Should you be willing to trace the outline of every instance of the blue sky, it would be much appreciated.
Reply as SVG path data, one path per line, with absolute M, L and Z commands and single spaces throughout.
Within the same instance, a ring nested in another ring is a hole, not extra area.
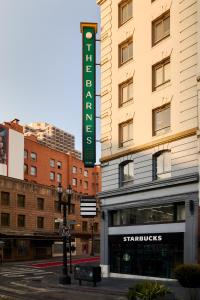
M 38 121 L 45 121 L 53 124 L 62 129 L 75 135 L 77 149 L 81 150 L 82 140 L 82 102 L 82 42 L 80 30 L 80 22 L 87 21 L 100 23 L 100 12 L 95 0 L 81 0 L 77 1 L 59 0 L 0 0 L 0 99 L 1 103 L 0 122 L 9 121 L 15 118 L 19 118 L 22 124 Z M 99 156 L 99 143 L 98 146 L 97 156 Z M 97 140 L 100 138 L 98 129 Z M 99 106 L 99 99 L 97 99 L 97 106 Z M 97 81 L 100 79 L 98 74 Z M 99 38 L 99 32 L 96 37 Z

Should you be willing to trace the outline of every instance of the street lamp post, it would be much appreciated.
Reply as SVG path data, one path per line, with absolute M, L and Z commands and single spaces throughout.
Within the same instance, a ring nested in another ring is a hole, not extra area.
M 91 221 L 90 226 L 91 224 L 91 251 L 90 256 L 94 256 L 94 218 L 92 218 Z
M 62 270 L 63 274 L 59 279 L 59 283 L 64 284 L 71 284 L 71 278 L 68 274 L 67 257 L 67 242 L 69 242 L 69 229 L 67 225 L 67 205 L 68 207 L 68 213 L 70 210 L 70 206 L 72 191 L 70 184 L 66 190 L 67 197 L 67 201 L 64 201 L 62 196 L 63 194 L 63 190 L 61 184 L 59 183 L 57 190 L 58 194 L 58 198 L 60 207 L 63 206 L 63 228 L 62 232 L 63 240 L 63 268 Z

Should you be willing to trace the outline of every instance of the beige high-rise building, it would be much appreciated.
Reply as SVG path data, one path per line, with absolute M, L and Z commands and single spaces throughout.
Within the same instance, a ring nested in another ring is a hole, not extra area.
M 75 139 L 74 135 L 71 134 L 60 129 L 53 125 L 46 122 L 34 122 L 24 126 L 24 135 L 28 135 L 32 134 L 36 136 L 38 141 L 47 146 L 53 149 L 64 152 L 65 153 L 70 152 L 80 159 L 81 157 L 81 152 L 75 149 Z
M 199 259 L 198 251 L 199 237 L 198 221 L 199 211 L 199 183 L 200 159 L 199 155 L 200 95 L 200 0 L 97 0 L 101 14 L 101 137 L 102 194 L 100 193 L 102 215 L 101 236 L 101 263 L 104 276 L 126 277 L 137 276 L 172 277 L 175 266 L 181 263 L 197 263 Z

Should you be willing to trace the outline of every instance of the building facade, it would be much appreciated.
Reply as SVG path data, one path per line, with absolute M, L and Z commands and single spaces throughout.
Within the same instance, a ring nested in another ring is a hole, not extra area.
M 74 135 L 71 134 L 62 130 L 51 124 L 44 122 L 34 122 L 24 126 L 24 134 L 27 136 L 31 135 L 35 135 L 37 138 L 38 142 L 39 142 L 44 145 L 53 149 L 66 153 L 70 152 L 70 153 L 75 155 L 77 158 L 81 159 L 81 152 L 75 149 L 75 139 Z
M 60 234 L 62 223 L 62 212 L 59 208 L 57 188 L 60 183 L 63 188 L 63 192 L 70 184 L 72 188 L 71 208 L 68 213 L 67 218 L 70 229 L 72 245 L 76 247 L 71 255 L 88 255 L 94 250 L 95 255 L 99 253 L 99 246 L 100 242 L 99 235 L 99 215 L 91 219 L 81 217 L 80 210 L 80 200 L 82 195 L 96 196 L 101 187 L 101 180 L 100 167 L 96 166 L 93 168 L 84 168 L 83 162 L 74 156 L 51 148 L 39 143 L 34 135 L 30 136 L 24 136 L 23 129 L 18 120 L 10 122 L 5 122 L 0 128 L 0 135 L 2 132 L 2 150 L 0 181 L 0 240 L 5 243 L 4 250 L 4 260 L 20 260 L 58 256 L 62 256 L 62 239 Z M 20 136 L 18 143 L 12 144 L 13 138 L 16 134 Z M 9 171 L 14 169 L 16 173 L 5 173 L 4 170 Z M 24 170 L 19 178 L 18 174 L 20 169 Z
M 101 131 L 102 153 L 101 157 L 102 175 L 102 190 L 100 194 L 102 215 L 101 232 L 101 263 L 104 276 L 132 277 L 136 276 L 173 277 L 173 270 L 179 263 L 198 263 L 198 234 L 199 198 L 199 120 L 200 82 L 200 1 L 136 0 L 97 0 L 101 13 Z

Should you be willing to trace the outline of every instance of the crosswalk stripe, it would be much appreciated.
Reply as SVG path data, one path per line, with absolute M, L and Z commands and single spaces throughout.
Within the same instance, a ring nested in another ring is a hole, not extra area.
M 30 289 L 34 291 L 43 292 L 47 292 L 48 290 L 44 288 L 40 288 L 24 285 L 26 284 L 23 284 L 15 282 L 11 282 L 12 285 L 17 285 L 15 286 L 23 287 L 27 289 Z
M 1 290 L 14 293 L 17 294 L 22 295 L 26 293 L 25 291 L 19 290 L 12 288 L 4 286 L 1 286 L 0 284 L 0 290 Z

